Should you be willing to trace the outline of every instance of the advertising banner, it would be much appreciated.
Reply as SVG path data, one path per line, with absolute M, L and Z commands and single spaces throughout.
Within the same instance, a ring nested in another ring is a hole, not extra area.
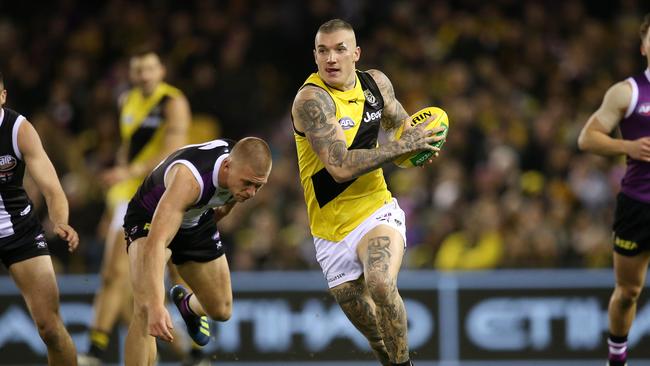
M 405 271 L 400 276 L 399 288 L 407 309 L 409 324 L 409 341 L 411 352 L 418 365 L 583 365 L 604 363 L 606 354 L 605 339 L 607 332 L 607 305 L 613 282 L 612 271 L 552 270 L 533 271 L 524 270 L 440 274 L 432 271 Z M 227 322 L 217 324 L 213 339 L 203 350 L 221 365 L 375 365 L 366 340 L 351 324 L 328 293 L 321 272 L 249 272 L 233 274 L 234 305 L 232 318 Z M 9 278 L 3 277 L 0 283 L 0 365 L 46 364 L 45 348 L 17 290 Z M 100 279 L 94 276 L 59 276 L 62 317 L 79 350 L 87 350 L 87 330 L 92 318 L 92 299 Z M 629 337 L 631 352 L 637 365 L 650 365 L 650 305 L 644 292 L 638 306 L 637 318 Z M 122 326 L 113 333 L 106 364 L 122 364 L 123 345 L 126 329 Z M 168 345 L 161 344 L 161 364 L 172 364 L 178 360 Z M 170 307 L 177 329 L 183 331 L 184 326 L 174 308 Z M 177 340 L 187 347 L 187 340 L 182 337 Z

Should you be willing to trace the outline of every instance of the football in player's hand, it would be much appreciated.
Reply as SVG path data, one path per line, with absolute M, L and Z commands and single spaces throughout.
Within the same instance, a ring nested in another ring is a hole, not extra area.
M 410 123 L 411 127 L 415 127 L 417 125 L 426 121 L 433 116 L 433 120 L 425 127 L 425 130 L 430 130 L 443 125 L 445 130 L 438 132 L 437 136 L 445 136 L 446 139 L 449 126 L 449 122 L 447 114 L 443 109 L 436 107 L 427 107 L 413 114 L 410 118 Z M 413 152 L 404 154 L 393 160 L 396 165 L 402 168 L 408 168 L 416 166 L 420 166 L 427 162 L 434 155 L 434 151 L 427 150 L 425 151 Z M 439 148 L 443 146 L 445 139 L 432 143 L 432 146 Z M 395 134 L 396 139 L 400 138 L 403 131 L 403 127 L 400 127 Z

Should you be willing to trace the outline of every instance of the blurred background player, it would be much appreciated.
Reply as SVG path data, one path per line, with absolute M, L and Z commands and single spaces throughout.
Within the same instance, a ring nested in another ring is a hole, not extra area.
M 171 318 L 164 305 L 165 293 L 163 281 L 164 266 L 170 256 L 189 288 L 179 285 L 172 287 L 170 295 L 184 319 L 188 332 L 194 341 L 204 346 L 209 339 L 209 326 L 202 318 L 205 314 L 218 321 L 228 321 L 232 312 L 232 294 L 229 268 L 216 223 L 229 213 L 235 204 L 252 198 L 267 181 L 271 170 L 271 152 L 265 141 L 250 136 L 234 144 L 226 140 L 216 140 L 196 145 L 190 145 L 178 150 L 166 159 L 146 178 L 129 204 L 125 220 L 124 229 L 127 236 L 131 283 L 134 291 L 134 313 L 126 340 L 126 366 L 154 365 L 156 358 L 156 337 L 173 343 Z
M 47 349 L 49 364 L 63 366 L 76 365 L 76 350 L 71 338 L 64 326 L 59 311 L 59 294 L 52 262 L 43 230 L 34 212 L 32 203 L 23 186 L 23 178 L 26 170 L 44 197 L 47 205 L 49 217 L 53 225 L 53 231 L 61 238 L 68 242 L 68 249 L 71 253 L 78 246 L 79 238 L 75 230 L 68 225 L 68 203 L 54 168 L 43 147 L 36 131 L 25 117 L 10 109 L 3 107 L 7 98 L 7 92 L 4 86 L 4 79 L 0 73 L 0 259 L 8 269 L 22 295 Z
M 646 59 L 647 67 L 645 71 L 615 84 L 608 89 L 600 107 L 588 120 L 579 137 L 579 147 L 584 150 L 603 155 L 626 155 L 627 167 L 617 198 L 613 229 L 613 261 L 616 284 L 610 299 L 608 311 L 609 318 L 608 357 L 609 366 L 625 366 L 627 359 L 627 337 L 635 317 L 637 301 L 645 282 L 650 256 L 650 31 L 650 14 L 646 14 L 640 29 L 641 44 L 640 49 L 641 53 Z M 619 126 L 623 138 L 614 138 L 609 136 Z
M 189 104 L 181 91 L 163 81 L 166 71 L 158 55 L 150 49 L 144 48 L 132 55 L 129 61 L 129 74 L 133 87 L 122 95 L 119 101 L 120 111 L 119 123 L 122 142 L 118 151 L 117 164 L 102 174 L 101 179 L 109 188 L 106 201 L 107 209 L 105 215 L 111 218 L 107 231 L 101 272 L 102 284 L 95 297 L 94 306 L 94 317 L 90 334 L 91 343 L 87 355 L 80 355 L 79 360 L 83 365 L 98 365 L 106 350 L 113 327 L 124 308 L 130 313 L 131 289 L 128 276 L 128 258 L 126 253 L 123 229 L 123 221 L 128 202 L 138 188 L 146 174 L 167 155 L 176 149 L 186 144 L 187 133 L 191 118 Z
M 405 153 L 422 150 L 436 150 L 429 144 L 442 138 L 433 137 L 441 128 L 429 131 L 422 129 L 428 122 L 406 130 L 399 140 L 377 146 L 380 127 L 390 133 L 403 125 L 408 128 L 409 116 L 395 96 L 391 81 L 379 70 L 363 72 L 354 69 L 361 52 L 357 45 L 354 31 L 350 24 L 340 19 L 333 19 L 321 25 L 315 37 L 314 56 L 318 71 L 309 76 L 295 98 L 292 110 L 301 181 L 303 185 L 317 257 L 331 292 L 349 319 L 368 340 L 375 354 L 383 365 L 411 365 L 407 335 L 407 318 L 405 308 L 396 286 L 397 278 L 406 245 L 405 214 L 387 188 L 381 165 Z

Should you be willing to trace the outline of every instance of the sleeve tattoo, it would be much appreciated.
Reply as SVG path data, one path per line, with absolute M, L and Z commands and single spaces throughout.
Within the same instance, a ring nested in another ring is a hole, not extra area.
M 381 124 L 383 129 L 387 131 L 393 131 L 402 126 L 405 120 L 409 118 L 409 116 L 402 105 L 396 98 L 395 92 L 391 82 L 384 74 L 376 70 L 370 70 L 369 72 L 375 81 L 382 94 L 384 101 L 384 111 L 382 114 Z
M 382 164 L 413 148 L 417 136 L 404 136 L 400 142 L 391 142 L 374 149 L 360 149 L 348 150 L 345 140 L 340 137 L 338 127 L 335 120 L 336 106 L 328 93 L 323 90 L 314 88 L 305 92 L 297 98 L 294 108 L 295 115 L 300 121 L 304 129 L 305 135 L 314 150 L 320 157 L 324 164 L 330 168 L 340 169 L 340 177 L 346 180 L 353 179 L 377 168 Z M 402 107 L 398 105 L 404 118 L 408 117 Z M 398 126 L 397 122 L 392 123 Z

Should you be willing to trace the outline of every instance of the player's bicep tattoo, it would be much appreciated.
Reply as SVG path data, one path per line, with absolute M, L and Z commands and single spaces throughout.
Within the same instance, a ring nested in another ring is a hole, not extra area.
M 409 116 L 401 104 L 396 98 L 394 88 L 391 82 L 385 75 L 376 73 L 374 76 L 375 81 L 382 94 L 384 101 L 384 109 L 381 121 L 382 128 L 388 131 L 399 128 Z
M 337 133 L 336 124 L 331 122 L 336 112 L 336 107 L 330 96 L 326 92 L 318 90 L 313 97 L 305 100 L 303 103 L 298 105 L 298 115 L 302 122 L 305 134 L 315 152 L 320 153 L 325 152 L 326 154 L 328 163 L 339 167 L 343 164 L 343 159 L 347 150 L 345 142 L 337 138 Z

